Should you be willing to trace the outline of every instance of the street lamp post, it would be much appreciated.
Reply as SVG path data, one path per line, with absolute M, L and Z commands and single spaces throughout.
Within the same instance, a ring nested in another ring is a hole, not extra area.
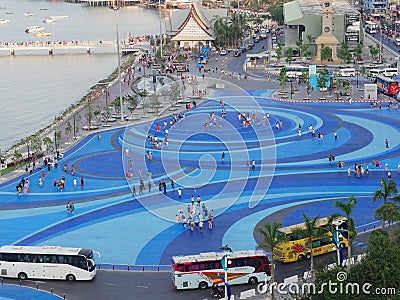
M 123 122 L 124 121 L 123 110 L 122 88 L 121 71 L 121 64 L 119 40 L 118 20 L 118 10 L 121 8 L 117 5 L 110 6 L 112 7 L 110 8 L 113 9 L 115 13 L 116 31 L 117 42 L 117 46 L 118 66 L 118 72 L 119 90 L 120 104 L 121 122 Z
M 161 21 L 162 19 L 162 15 L 161 4 L 161 0 L 159 0 L 159 16 L 160 22 L 159 26 L 160 32 L 160 53 L 161 61 L 163 64 L 163 42 L 162 25 Z

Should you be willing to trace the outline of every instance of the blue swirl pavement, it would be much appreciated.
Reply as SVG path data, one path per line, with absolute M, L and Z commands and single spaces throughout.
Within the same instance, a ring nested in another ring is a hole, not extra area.
M 257 112 L 259 118 L 268 113 L 270 117 L 265 127 L 258 121 L 244 129 L 239 122 L 235 107 L 226 107 L 227 114 L 223 121 L 219 119 L 221 108 L 218 99 L 234 99 L 245 106 L 247 99 L 237 99 L 238 91 L 218 90 L 211 100 L 186 113 L 185 119 L 178 122 L 176 127 L 169 128 L 168 145 L 156 150 L 146 138 L 148 133 L 162 141 L 165 136 L 164 120 L 169 124 L 171 116 L 121 129 L 113 129 L 103 132 L 99 141 L 94 134 L 85 138 L 67 152 L 57 168 L 45 175 L 43 186 L 39 186 L 40 170 L 27 177 L 30 182 L 29 192 L 20 197 L 16 195 L 15 186 L 21 178 L 0 184 L 0 244 L 55 245 L 91 248 L 101 253 L 100 263 L 152 265 L 169 264 L 171 255 L 187 254 L 218 250 L 223 243 L 236 250 L 253 248 L 257 245 L 252 233 L 259 222 L 272 213 L 290 208 L 290 212 L 281 221 L 285 225 L 301 222 L 301 214 L 326 216 L 335 211 L 332 207 L 333 201 L 354 195 L 359 201 L 354 216 L 357 227 L 362 228 L 375 221 L 374 210 L 380 203 L 372 203 L 373 192 L 378 189 L 380 179 L 388 174 L 381 168 L 372 168 L 371 161 L 377 159 L 388 166 L 396 183 L 400 177 L 396 169 L 399 159 L 400 140 L 399 111 L 386 109 L 378 110 L 369 108 L 369 103 L 285 103 L 270 100 L 271 91 L 248 91 L 263 110 Z M 198 228 L 193 232 L 175 223 L 175 216 L 180 208 L 185 212 L 191 196 L 199 195 L 210 211 L 214 210 L 216 216 L 213 229 L 209 230 L 206 223 L 202 234 Z M 347 175 L 347 166 L 353 167 L 354 163 L 369 164 L 369 174 L 361 178 Z M 205 118 L 214 112 L 223 126 L 204 129 Z M 52 183 L 64 175 L 66 179 L 65 189 L 61 192 Z M 132 186 L 138 191 L 141 177 L 146 185 L 143 194 L 131 195 Z M 323 139 L 313 138 L 308 130 L 310 124 L 323 135 Z M 75 202 L 75 215 L 67 214 L 65 204 L 69 201 Z M 63 173 L 64 164 L 75 166 L 75 174 Z M 245 161 L 254 159 L 257 163 L 254 172 L 248 169 Z M 167 180 L 166 194 L 158 190 L 158 182 Z M 151 172 L 152 187 L 149 193 L 147 172 Z M 346 162 L 344 170 L 336 168 L 339 160 Z M 154 155 L 151 162 L 145 157 L 148 150 Z M 330 154 L 337 156 L 334 163 L 327 161 Z M 170 178 L 175 180 L 175 190 L 169 183 Z M 390 148 L 385 147 L 385 138 L 390 140 Z M 281 122 L 283 127 L 276 129 L 274 124 Z M 72 184 L 75 177 L 79 183 L 77 187 Z M 259 180 L 270 176 L 271 182 Z M 182 188 L 182 198 L 178 194 L 177 188 Z M 82 175 L 84 179 L 84 186 L 79 185 Z M 224 151 L 226 155 L 223 162 L 220 155 Z M 129 169 L 131 178 L 124 176 Z M 338 139 L 334 140 L 334 132 L 338 133 Z M 299 123 L 303 134 L 298 134 Z M 156 133 L 156 124 L 162 129 Z
M 5 284 L 0 284 L 0 300 L 53 300 L 62 299 L 61 297 L 42 291 L 31 288 Z

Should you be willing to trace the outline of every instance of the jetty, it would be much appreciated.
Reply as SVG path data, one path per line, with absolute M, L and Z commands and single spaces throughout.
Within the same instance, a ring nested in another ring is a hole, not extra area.
M 39 53 L 45 51 L 50 55 L 57 53 L 77 53 L 87 52 L 87 54 L 96 53 L 112 53 L 116 52 L 117 45 L 116 41 L 71 41 L 49 42 L 40 41 L 40 42 L 1 43 L 0 44 L 0 54 L 5 51 L 9 52 L 12 57 L 17 54 L 26 54 Z M 136 42 L 138 43 L 130 44 L 120 43 L 120 52 L 124 54 L 136 52 L 139 50 L 135 46 L 143 46 L 150 43 L 146 42 Z

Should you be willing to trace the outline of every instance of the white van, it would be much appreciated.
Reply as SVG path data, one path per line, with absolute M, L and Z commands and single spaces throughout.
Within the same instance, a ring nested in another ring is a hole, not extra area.
M 396 38 L 395 42 L 397 46 L 400 46 L 400 38 Z
M 371 77 L 371 79 L 375 79 L 378 76 L 382 74 L 383 74 L 383 70 L 381 69 L 372 69 L 368 71 L 370 72 L 369 73 Z
M 391 77 L 398 76 L 398 72 L 397 68 L 384 68 L 382 74 L 387 77 Z
M 354 68 L 342 68 L 344 69 L 340 69 L 337 74 L 338 74 L 338 76 L 348 77 L 352 77 L 356 75 L 356 72 Z

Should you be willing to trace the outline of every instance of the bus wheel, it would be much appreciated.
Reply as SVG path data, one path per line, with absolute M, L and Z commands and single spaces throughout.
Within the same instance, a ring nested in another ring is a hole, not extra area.
M 258 281 L 256 277 L 250 277 L 248 282 L 250 285 L 254 285 L 257 284 Z
M 22 280 L 26 280 L 28 277 L 26 273 L 22 272 L 21 271 L 18 275 L 18 279 Z
M 199 285 L 199 289 L 203 290 L 207 288 L 208 286 L 209 285 L 205 282 L 200 282 Z
M 311 258 L 311 252 L 307 252 L 306 254 L 306 258 L 309 259 Z
M 69 281 L 75 281 L 75 276 L 71 274 L 69 274 L 66 276 L 66 280 Z
M 302 261 L 304 259 L 304 255 L 299 255 L 298 257 L 298 261 Z

